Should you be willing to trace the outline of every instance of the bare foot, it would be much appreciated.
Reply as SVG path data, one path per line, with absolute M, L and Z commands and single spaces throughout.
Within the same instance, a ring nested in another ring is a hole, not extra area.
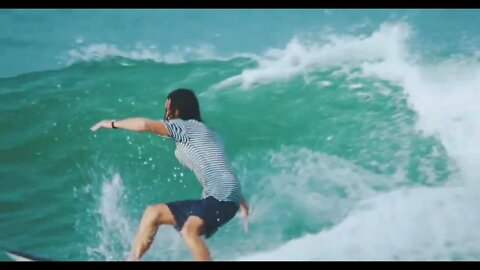
M 127 260 L 128 261 L 141 261 L 141 259 L 140 258 L 136 258 L 134 255 L 130 255 Z

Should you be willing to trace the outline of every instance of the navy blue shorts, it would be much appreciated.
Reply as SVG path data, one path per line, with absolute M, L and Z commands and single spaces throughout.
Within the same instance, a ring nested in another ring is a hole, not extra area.
M 204 230 L 202 233 L 207 238 L 211 237 L 218 229 L 232 219 L 236 214 L 239 208 L 239 205 L 233 202 L 227 201 L 220 201 L 213 197 L 209 197 L 199 200 L 191 200 L 175 201 L 166 203 L 175 219 L 176 223 L 175 227 L 179 232 L 190 215 L 200 217 L 204 222 Z

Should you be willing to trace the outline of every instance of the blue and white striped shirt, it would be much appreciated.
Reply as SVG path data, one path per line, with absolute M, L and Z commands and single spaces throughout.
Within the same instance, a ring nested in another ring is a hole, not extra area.
M 193 171 L 196 176 L 203 187 L 202 198 L 212 196 L 220 201 L 231 201 L 239 203 L 242 197 L 242 193 L 240 184 L 233 172 L 227 161 L 223 143 L 220 137 L 201 122 L 194 120 L 171 119 L 164 121 L 171 136 L 176 142 L 176 146 L 175 155 L 180 162 Z

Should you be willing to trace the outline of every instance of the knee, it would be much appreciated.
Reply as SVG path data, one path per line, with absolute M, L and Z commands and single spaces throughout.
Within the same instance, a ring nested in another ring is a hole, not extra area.
M 160 205 L 151 205 L 146 208 L 144 213 L 144 217 L 151 223 L 156 224 L 161 224 L 162 218 L 164 216 L 166 205 L 162 204 Z
M 196 237 L 200 236 L 201 233 L 203 228 L 203 220 L 195 216 L 190 216 L 184 224 L 181 233 L 183 237 L 188 238 Z

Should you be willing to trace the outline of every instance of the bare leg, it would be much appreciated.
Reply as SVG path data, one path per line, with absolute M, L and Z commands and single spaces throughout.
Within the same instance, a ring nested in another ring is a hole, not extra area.
M 210 261 L 211 257 L 210 253 L 204 241 L 200 236 L 204 226 L 204 221 L 200 218 L 196 216 L 190 216 L 185 223 L 183 227 L 181 232 L 195 260 L 200 261 Z
M 134 242 L 130 256 L 128 260 L 133 261 L 140 260 L 144 254 L 149 248 L 153 242 L 155 236 L 159 226 L 163 224 L 175 225 L 175 220 L 172 214 L 167 205 L 163 204 L 158 204 L 147 207 L 141 220 Z

